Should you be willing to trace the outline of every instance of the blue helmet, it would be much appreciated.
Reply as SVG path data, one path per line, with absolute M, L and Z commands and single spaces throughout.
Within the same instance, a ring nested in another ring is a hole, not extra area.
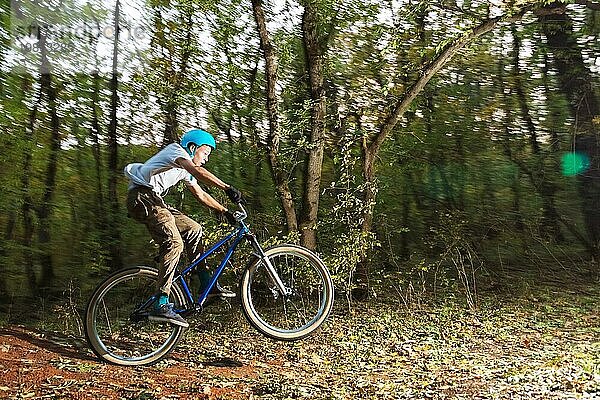
M 214 137 L 209 133 L 203 130 L 199 129 L 195 129 L 186 132 L 181 139 L 181 146 L 185 148 L 190 154 L 191 152 L 188 146 L 191 144 L 195 144 L 197 146 L 208 145 L 214 150 L 216 147 L 216 143 Z

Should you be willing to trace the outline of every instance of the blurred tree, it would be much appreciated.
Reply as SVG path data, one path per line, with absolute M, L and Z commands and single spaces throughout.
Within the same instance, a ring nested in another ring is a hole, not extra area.
M 145 159 L 160 145 L 177 140 L 180 130 L 193 126 L 205 127 L 219 136 L 219 151 L 212 156 L 211 169 L 249 194 L 254 227 L 268 236 L 278 233 L 285 222 L 289 240 L 298 240 L 324 254 L 341 287 L 349 292 L 358 282 L 363 295 L 387 272 L 412 274 L 425 282 L 427 274 L 448 273 L 448 282 L 457 277 L 451 259 L 443 256 L 460 241 L 476 253 L 489 256 L 488 268 L 493 269 L 500 256 L 500 264 L 533 262 L 525 257 L 554 240 L 568 256 L 580 250 L 575 238 L 592 249 L 591 240 L 576 229 L 581 216 L 565 204 L 565 198 L 578 200 L 577 187 L 557 174 L 557 151 L 565 147 L 564 123 L 567 114 L 577 115 L 577 132 L 583 133 L 582 94 L 566 86 L 566 82 L 588 80 L 592 94 L 597 80 L 592 69 L 566 80 L 557 62 L 564 59 L 565 70 L 582 62 L 589 70 L 598 45 L 588 38 L 599 25 L 597 15 L 569 5 L 564 14 L 575 21 L 566 44 L 580 54 L 583 61 L 563 54 L 535 28 L 564 11 L 559 7 L 546 7 L 553 15 L 525 16 L 529 24 L 510 27 L 528 9 L 540 8 L 540 2 L 495 3 L 477 0 L 461 3 L 402 0 L 398 2 L 310 0 L 299 2 L 153 0 L 148 6 L 148 48 L 137 48 L 125 39 L 127 6 L 119 2 L 71 9 L 72 21 L 86 20 L 89 25 L 116 24 L 118 34 L 109 39 L 93 32 L 75 41 L 80 52 L 67 54 L 51 53 L 46 61 L 56 70 L 42 78 L 39 53 L 21 54 L 7 45 L 6 35 L 0 35 L 1 157 L 0 184 L 9 189 L 0 193 L 0 221 L 5 242 L 0 248 L 0 258 L 19 267 L 19 278 L 8 279 L 8 292 L 28 281 L 34 291 L 46 278 L 38 278 L 41 250 L 49 248 L 51 266 L 42 275 L 81 277 L 104 272 L 103 264 L 115 266 L 152 254 L 145 232 L 125 218 L 117 200 L 127 190 L 118 165 Z M 77 64 L 91 70 L 90 74 L 67 72 Z M 3 277 L 12 274 L 0 265 L 0 293 Z M 501 25 L 497 35 L 487 38 L 482 35 Z
M 182 100 L 189 84 L 189 76 L 190 60 L 198 45 L 195 40 L 194 20 L 195 10 L 195 4 L 189 1 L 173 2 L 165 2 L 157 1 L 151 3 L 153 10 L 153 35 L 151 43 L 153 55 L 150 66 L 153 70 L 146 81 L 158 96 L 158 101 L 164 114 L 164 128 L 163 145 L 178 141 L 180 136 L 179 128 L 180 120 L 178 113 L 183 104 Z
M 279 159 L 280 131 L 280 117 L 278 109 L 278 99 L 276 87 L 277 83 L 277 73 L 278 63 L 276 54 L 267 27 L 266 19 L 261 0 L 252 0 L 253 12 L 265 64 L 266 105 L 268 124 L 268 131 L 266 147 L 267 155 L 272 177 L 279 196 L 287 227 L 288 232 L 296 232 L 298 228 L 297 216 L 292 193 L 290 189 L 288 180 Z
M 557 69 L 560 87 L 568 99 L 574 123 L 573 130 L 573 146 L 574 150 L 588 157 L 590 162 L 589 169 L 578 175 L 581 203 L 587 235 L 586 247 L 596 262 L 600 262 L 600 150 L 597 119 L 600 112 L 598 100 L 592 84 L 593 80 L 590 76 L 590 72 L 584 61 L 573 30 L 573 23 L 566 10 L 566 5 L 560 2 L 553 2 L 538 12 L 539 20 Z
M 57 90 L 53 80 L 52 67 L 48 59 L 48 51 L 46 43 L 47 35 L 45 28 L 39 26 L 39 42 L 41 59 L 40 70 L 40 90 L 45 95 L 50 116 L 50 129 L 51 133 L 49 151 L 49 157 L 46 169 L 43 194 L 41 202 L 36 208 L 36 212 L 39 222 L 39 227 L 38 232 L 40 249 L 42 250 L 41 257 L 42 272 L 39 284 L 43 287 L 48 287 L 54 277 L 54 268 L 52 260 L 51 233 L 51 218 L 54 206 L 53 202 L 55 197 L 58 160 L 62 140 L 61 133 L 61 124 L 57 110 Z
M 311 106 L 310 137 L 307 146 L 308 158 L 304 174 L 303 207 L 299 223 L 302 244 L 313 251 L 317 245 L 317 227 L 325 138 L 326 96 L 324 85 L 324 54 L 327 49 L 328 41 L 319 32 L 323 32 L 322 21 L 323 10 L 319 11 L 319 3 L 315 0 L 307 0 L 303 2 L 304 11 L 302 17 L 302 33 L 306 66 L 309 82 Z
M 116 0 L 115 4 L 114 19 L 114 37 L 112 53 L 112 66 L 111 77 L 109 87 L 111 94 L 110 100 L 109 123 L 107 139 L 108 151 L 108 202 L 110 206 L 109 221 L 109 225 L 111 230 L 109 262 L 110 268 L 114 270 L 122 267 L 121 242 L 121 227 L 117 185 L 119 176 L 121 176 L 121 170 L 119 167 L 118 145 L 117 118 L 117 113 L 119 105 L 119 76 L 118 67 L 120 26 L 120 0 Z
M 528 166 L 516 157 L 511 158 L 528 178 L 542 199 L 542 216 L 540 224 L 542 236 L 557 242 L 562 242 L 564 239 L 559 226 L 560 217 L 556 209 L 554 198 L 557 188 L 553 181 L 553 174 L 539 173 L 545 170 L 544 165 L 548 156 L 543 153 L 538 137 L 538 129 L 534 124 L 527 98 L 525 84 L 526 73 L 520 69 L 520 55 L 522 44 L 521 38 L 514 26 L 511 31 L 513 42 L 513 61 L 512 82 L 521 119 L 525 122 L 525 131 L 527 135 L 533 162 L 533 166 Z M 552 145 L 548 150 L 552 152 Z M 510 114 L 510 109 L 505 111 Z

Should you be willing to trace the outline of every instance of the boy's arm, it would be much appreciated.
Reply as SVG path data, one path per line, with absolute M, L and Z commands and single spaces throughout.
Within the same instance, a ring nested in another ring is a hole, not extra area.
M 223 190 L 226 190 L 230 188 L 230 186 L 221 180 L 209 171 L 202 167 L 195 166 L 192 161 L 187 159 L 182 158 L 178 158 L 177 161 L 178 164 L 187 171 L 199 181 L 219 188 Z
M 239 203 L 243 201 L 242 195 L 240 191 L 232 186 L 224 182 L 203 167 L 197 166 L 190 160 L 182 158 L 178 158 L 176 162 L 199 181 L 219 188 L 225 191 L 230 200 L 235 203 Z
M 223 213 L 228 210 L 209 194 L 204 191 L 196 182 L 186 182 L 187 186 L 197 200 L 219 213 Z

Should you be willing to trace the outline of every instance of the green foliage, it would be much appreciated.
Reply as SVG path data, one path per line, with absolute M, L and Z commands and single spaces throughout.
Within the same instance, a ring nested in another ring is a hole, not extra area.
M 411 105 L 382 148 L 375 163 L 376 180 L 371 187 L 364 182 L 364 148 L 380 130 L 394 104 L 443 48 L 493 13 L 511 11 L 480 0 L 464 1 L 459 8 L 451 2 L 384 3 L 373 1 L 327 2 L 319 0 L 319 36 L 325 52 L 324 76 L 327 101 L 325 149 L 319 217 L 319 251 L 334 274 L 337 287 L 348 294 L 353 288 L 352 278 L 361 259 L 370 260 L 374 282 L 389 280 L 405 299 L 438 291 L 458 293 L 474 308 L 479 288 L 510 276 L 514 269 L 526 269 L 541 280 L 556 265 L 591 269 L 582 252 L 582 216 L 577 178 L 562 173 L 560 156 L 570 149 L 577 130 L 550 51 L 534 17 L 528 15 L 527 24 L 501 28 L 463 51 L 435 77 Z M 267 129 L 264 67 L 250 4 L 236 0 L 224 1 L 155 1 L 147 6 L 144 25 L 150 44 L 119 42 L 119 170 L 128 163 L 145 161 L 165 142 L 168 123 L 176 135 L 189 127 L 204 127 L 218 135 L 219 145 L 207 168 L 242 190 L 249 200 L 250 222 L 264 244 L 299 241 L 297 234 L 283 235 L 284 222 L 265 151 Z M 83 293 L 108 271 L 107 233 L 116 228 L 124 232 L 121 250 L 126 263 L 150 263 L 156 251 L 142 225 L 125 217 L 123 205 L 127 182 L 119 177 L 120 214 L 114 226 L 107 226 L 107 138 L 111 60 L 102 38 L 72 37 L 79 51 L 50 54 L 50 62 L 58 68 L 51 78 L 56 90 L 61 139 L 56 196 L 52 201 L 51 248 L 57 283 L 80 278 Z M 40 96 L 39 54 L 11 54 L 4 34 L 9 20 L 2 14 L 0 81 L 0 186 L 0 234 L 4 235 L 0 252 L 0 293 L 29 296 L 41 274 L 38 218 L 49 160 L 51 111 L 46 96 Z M 278 58 L 278 86 L 280 118 L 280 160 L 300 212 L 312 109 L 300 23 L 302 6 L 267 4 L 268 26 Z M 573 38 L 588 70 L 596 71 L 598 15 L 575 5 L 568 7 Z M 169 201 L 205 224 L 207 242 L 228 230 L 215 222 L 215 216 L 198 206 L 184 190 Z M 107 5 L 96 4 L 70 8 L 67 22 L 111 24 L 113 9 Z M 524 115 L 523 100 L 536 132 L 539 151 L 532 148 L 532 133 Z M 361 230 L 365 214 L 374 209 L 372 233 Z M 56 283 L 49 294 L 60 298 L 64 289 Z M 366 204 L 365 191 L 373 190 L 377 198 Z M 211 194 L 226 205 L 225 195 L 214 189 Z M 597 92 L 598 74 L 591 74 L 590 84 Z M 28 232 L 26 211 L 34 232 Z
M 375 247 L 379 246 L 373 233 L 365 233 L 358 229 L 338 233 L 335 238 L 331 241 L 331 245 L 336 251 L 325 255 L 324 261 L 332 275 L 336 288 L 344 293 L 350 302 L 350 294 L 352 290 L 357 287 L 355 276 L 356 270 L 364 255 L 370 253 Z

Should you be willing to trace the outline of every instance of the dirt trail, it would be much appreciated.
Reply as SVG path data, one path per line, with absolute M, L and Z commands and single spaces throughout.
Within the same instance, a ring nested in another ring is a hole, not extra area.
M 57 399 L 311 399 L 433 399 L 437 400 L 458 399 L 600 399 L 600 294 L 595 290 L 588 293 L 547 291 L 531 296 L 482 302 L 482 307 L 474 312 L 452 303 L 408 310 L 399 309 L 395 304 L 373 304 L 350 312 L 346 309 L 338 309 L 315 335 L 296 342 L 277 342 L 263 337 L 247 324 L 240 312 L 217 309 L 196 318 L 173 353 L 155 366 L 134 368 L 114 366 L 96 360 L 81 337 L 18 326 L 0 327 L 0 399 L 44 398 Z
M 228 380 L 244 377 L 251 377 L 256 374 L 256 367 L 227 359 L 218 359 L 210 360 L 195 368 L 179 363 L 182 355 L 175 351 L 168 361 L 155 367 L 126 368 L 99 362 L 88 350 L 85 342 L 55 333 L 51 334 L 23 327 L 0 328 L 0 399 L 25 398 L 119 399 L 167 399 L 171 398 L 186 399 L 245 399 L 251 397 L 251 392 L 248 386 L 242 384 L 225 387 L 217 387 L 213 384 L 204 382 L 213 381 L 215 376 Z

